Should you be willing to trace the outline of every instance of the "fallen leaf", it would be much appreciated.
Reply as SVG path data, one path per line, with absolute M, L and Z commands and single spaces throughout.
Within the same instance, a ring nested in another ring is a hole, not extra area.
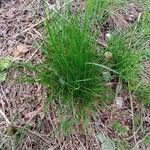
M 23 57 L 29 50 L 27 46 L 24 44 L 20 43 L 14 48 L 13 55 L 14 57 L 19 58 Z
M 12 136 L 17 132 L 17 128 L 15 126 L 9 125 L 6 129 L 5 134 L 8 136 Z
M 144 117 L 143 116 L 143 121 L 148 122 L 150 125 L 150 117 L 148 116 Z

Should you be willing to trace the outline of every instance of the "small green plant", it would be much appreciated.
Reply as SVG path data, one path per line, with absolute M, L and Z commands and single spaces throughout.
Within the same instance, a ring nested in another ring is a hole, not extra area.
M 122 135 L 126 133 L 127 131 L 127 129 L 121 125 L 118 121 L 115 121 L 112 126 L 112 127 L 117 133 Z
M 144 140 L 145 149 L 149 149 L 150 145 L 150 136 L 147 136 Z
M 45 30 L 43 38 L 41 45 L 41 51 L 43 55 L 43 59 L 41 63 L 37 64 L 22 63 L 18 63 L 18 68 L 20 72 L 23 66 L 28 69 L 28 73 L 23 73 L 21 77 L 22 81 L 33 83 L 37 82 L 38 83 L 44 86 L 47 91 L 47 96 L 46 105 L 49 106 L 52 102 L 56 103 L 59 107 L 58 111 L 58 115 L 60 122 L 60 129 L 65 135 L 70 131 L 71 127 L 79 123 L 84 123 L 82 124 L 86 126 L 89 120 L 90 114 L 94 109 L 95 106 L 100 105 L 104 105 L 108 100 L 112 99 L 112 94 L 111 89 L 108 89 L 105 85 L 106 79 L 103 77 L 107 75 L 102 73 L 109 68 L 105 67 L 96 67 L 93 63 L 99 64 L 99 59 L 98 52 L 95 48 L 95 40 L 92 35 L 91 37 L 90 20 L 94 11 L 93 7 L 95 7 L 92 1 L 93 0 L 89 0 L 89 2 L 86 10 L 83 14 L 82 19 L 78 16 L 71 15 L 67 13 L 67 15 L 61 15 L 57 13 L 51 18 L 47 12 L 47 18 L 44 25 Z M 34 77 L 32 76 L 34 71 Z
M 7 57 L 0 57 L 0 83 L 6 80 L 6 76 L 7 76 L 6 70 L 10 68 L 8 67 L 10 67 L 12 63 L 12 59 Z

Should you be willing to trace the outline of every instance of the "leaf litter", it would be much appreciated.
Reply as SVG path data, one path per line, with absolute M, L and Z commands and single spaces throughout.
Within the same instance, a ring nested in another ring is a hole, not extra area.
M 28 135 L 28 138 L 24 139 L 26 145 L 30 145 L 29 148 L 33 149 L 39 149 L 41 145 L 45 146 L 45 149 L 52 147 L 59 149 L 63 146 L 66 150 L 70 148 L 75 147 L 78 149 L 84 146 L 88 149 L 93 150 L 98 150 L 100 149 L 99 145 L 101 144 L 102 148 L 114 148 L 111 144 L 107 144 L 103 141 L 108 141 L 111 143 L 111 139 L 101 134 L 99 129 L 103 130 L 105 134 L 112 138 L 119 138 L 119 136 L 111 127 L 116 117 L 122 126 L 127 126 L 132 130 L 131 118 L 128 110 L 129 106 L 130 108 L 128 99 L 125 99 L 123 105 L 122 102 L 124 100 L 118 100 L 118 104 L 117 104 L 120 109 L 117 108 L 112 104 L 97 114 L 97 117 L 93 124 L 97 124 L 90 127 L 92 131 L 88 134 L 85 133 L 83 129 L 79 126 L 74 129 L 73 134 L 70 135 L 70 138 L 66 139 L 61 135 L 51 135 L 55 137 L 53 141 L 49 140 L 49 136 L 55 127 L 59 126 L 59 117 L 55 113 L 58 108 L 54 105 L 53 107 L 48 108 L 48 114 L 44 115 L 41 121 L 38 115 L 40 113 L 41 109 L 36 106 L 40 105 L 46 97 L 45 93 L 43 88 L 38 89 L 36 85 L 31 85 L 16 83 L 9 80 L 12 76 L 17 76 L 21 75 L 17 72 L 12 72 L 8 74 L 8 81 L 1 85 L 4 91 L 0 90 L 2 100 L 5 104 L 4 108 L 9 119 L 13 121 L 17 126 L 23 127 L 26 122 L 25 118 L 29 118 L 32 123 L 30 129 L 37 134 Z M 14 1 L 6 3 L 7 1 L 2 1 L 2 8 L 3 12 L 0 12 L 0 16 L 3 24 L 0 24 L 0 32 L 2 35 L 2 39 L 0 36 L 0 49 L 1 47 L 0 56 L 9 56 L 13 55 L 14 57 L 28 59 L 28 53 L 30 56 L 30 50 L 29 48 L 38 37 L 41 30 L 38 28 L 32 30 L 22 35 L 18 34 L 30 27 L 36 23 L 36 17 L 40 20 L 42 17 L 43 12 L 41 12 L 40 3 L 36 3 L 35 8 L 38 7 L 38 12 L 36 9 L 34 14 L 38 13 L 38 15 L 34 18 L 31 12 L 31 5 L 26 1 L 19 0 L 19 3 Z M 106 37 L 109 30 L 115 26 L 120 27 L 128 27 L 132 23 L 136 21 L 140 12 L 141 12 L 141 8 L 135 4 L 131 4 L 126 13 L 118 11 L 115 15 L 108 19 L 108 26 L 101 32 L 103 37 L 103 42 L 106 43 Z M 75 12 L 78 5 L 79 11 L 84 9 L 84 3 L 75 1 L 73 7 Z M 8 69 L 11 65 L 6 61 L 2 66 L 2 70 Z M 33 57 L 31 61 L 35 60 L 38 61 L 41 57 L 39 53 Z M 109 81 L 111 77 L 109 73 L 104 73 L 105 80 Z M 6 144 L 5 142 L 5 147 L 10 147 L 11 140 L 9 138 Z M 49 146 L 41 139 L 43 138 L 48 139 Z M 149 118 L 144 117 L 143 120 L 149 123 Z M 25 145 L 20 145 L 19 149 L 23 149 Z M 74 134 L 78 136 L 79 140 L 75 138 Z M 5 74 L 2 80 L 6 79 Z M 140 112 L 142 108 L 139 108 L 138 111 Z M 39 32 L 34 32 L 33 30 L 37 30 Z M 97 143 L 97 137 L 100 140 Z M 130 132 L 127 136 L 131 136 Z M 132 143 L 132 139 L 128 141 Z M 16 33 L 19 36 L 15 37 Z M 53 5 L 56 2 L 52 2 Z M 43 121 L 46 124 L 42 124 Z M 22 10 L 18 8 L 23 8 Z M 0 108 L 2 106 L 0 103 Z

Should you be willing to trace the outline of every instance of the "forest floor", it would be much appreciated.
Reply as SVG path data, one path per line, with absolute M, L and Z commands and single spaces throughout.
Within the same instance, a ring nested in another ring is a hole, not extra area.
M 60 119 L 57 113 L 58 106 L 55 104 L 47 108 L 46 114 L 43 107 L 46 97 L 45 90 L 41 85 L 37 84 L 19 83 L 15 79 L 21 75 L 18 71 L 13 70 L 9 70 L 7 74 L 7 78 L 4 82 L 0 83 L 0 108 L 1 112 L 0 117 L 0 149 L 3 150 L 99 150 L 112 149 L 115 142 L 115 149 L 122 150 L 129 150 L 133 149 L 148 150 L 150 147 L 150 115 L 149 108 L 146 107 L 138 101 L 131 101 L 129 93 L 122 93 L 123 105 L 119 109 L 115 104 L 113 100 L 105 108 L 101 109 L 97 108 L 97 112 L 91 116 L 91 120 L 88 126 L 88 130 L 85 130 L 82 125 L 76 125 L 68 136 L 65 136 L 57 130 L 60 123 Z M 19 61 L 37 63 L 42 60 L 42 55 L 37 47 L 37 42 L 42 39 L 43 23 L 45 19 L 42 4 L 40 0 L 0 0 L 0 57 L 12 57 Z M 122 28 L 127 27 L 139 19 L 142 14 L 142 7 L 136 3 L 129 3 L 126 15 L 117 12 L 113 20 L 110 20 L 110 26 L 118 26 Z M 106 34 L 109 29 L 103 28 L 99 40 L 100 44 L 105 46 L 107 44 L 106 40 Z M 150 63 L 149 60 L 144 62 L 146 70 L 146 83 L 150 84 Z M 53 7 L 60 7 L 64 4 L 59 4 L 59 1 L 47 0 L 48 3 Z M 73 1 L 74 8 L 82 9 L 84 3 L 81 1 Z

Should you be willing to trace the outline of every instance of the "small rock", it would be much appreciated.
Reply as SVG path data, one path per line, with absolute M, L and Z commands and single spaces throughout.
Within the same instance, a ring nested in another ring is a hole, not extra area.
M 106 37 L 110 39 L 111 38 L 111 34 L 109 32 L 108 34 L 107 32 Z
M 120 109 L 122 108 L 123 104 L 123 98 L 121 97 L 116 97 L 115 101 L 116 103 L 117 108 Z

